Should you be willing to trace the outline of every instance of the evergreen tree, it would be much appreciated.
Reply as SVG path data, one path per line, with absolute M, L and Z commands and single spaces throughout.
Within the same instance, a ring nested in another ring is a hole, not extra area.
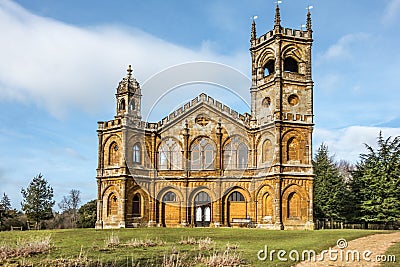
M 94 227 L 96 222 L 97 206 L 97 202 L 96 200 L 92 200 L 81 206 L 78 211 L 78 215 L 77 226 L 83 228 L 92 228 Z
M 53 217 L 52 208 L 55 203 L 53 200 L 53 189 L 43 177 L 41 173 L 35 177 L 33 179 L 27 189 L 22 188 L 21 192 L 23 196 L 23 200 L 21 204 L 22 205 L 22 209 L 26 214 L 28 218 L 36 223 L 36 227 L 39 228 L 41 220 L 49 219 Z
M 359 201 L 358 205 L 361 212 L 360 219 L 366 222 L 381 222 L 388 223 L 400 220 L 400 136 L 393 139 L 390 137 L 385 140 L 380 132 L 377 141 L 377 150 L 366 144 L 367 153 L 361 155 L 361 161 L 358 165 L 355 174 L 355 181 L 358 187 Z
M 11 210 L 12 209 L 10 200 L 6 194 L 7 193 L 3 193 L 3 196 L 1 200 L 0 201 L 0 229 L 2 228 L 3 222 L 6 219 L 10 217 L 12 213 Z
M 346 200 L 347 191 L 344 178 L 339 172 L 339 168 L 335 163 L 333 158 L 329 154 L 328 148 L 326 145 L 322 144 L 318 149 L 317 153 L 313 161 L 314 173 L 315 173 L 314 184 L 314 217 L 317 219 L 331 218 L 329 219 L 342 219 L 344 216 L 344 207 Z

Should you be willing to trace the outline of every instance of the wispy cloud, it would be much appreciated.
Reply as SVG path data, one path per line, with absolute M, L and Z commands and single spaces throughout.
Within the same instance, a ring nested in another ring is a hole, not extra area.
M 115 88 L 118 82 L 124 74 L 124 70 L 128 64 L 132 64 L 134 68 L 136 77 L 141 81 L 160 70 L 179 63 L 196 60 L 213 60 L 236 66 L 248 66 L 241 55 L 219 56 L 208 49 L 191 50 L 162 40 L 136 29 L 123 29 L 109 26 L 86 28 L 81 28 L 69 25 L 47 18 L 34 15 L 13 2 L 7 1 L 0 1 L 0 29 L 4 41 L 0 43 L 0 99 L 29 102 L 33 102 L 49 111 L 53 116 L 62 117 L 68 114 L 72 110 L 79 110 L 87 112 L 96 112 L 111 104 L 109 100 L 114 98 Z M 164 88 L 159 88 L 160 93 Z
M 354 33 L 352 34 L 348 34 L 341 37 L 337 42 L 327 48 L 326 52 L 325 52 L 319 55 L 318 56 L 317 60 L 321 61 L 325 61 L 339 59 L 347 59 L 351 57 L 352 52 L 351 48 L 354 43 L 360 42 L 368 40 L 369 36 L 369 34 L 363 33 Z
M 400 15 L 400 0 L 391 0 L 386 7 L 383 14 L 382 20 L 383 24 L 387 25 L 393 23 Z
M 346 160 L 354 163 L 359 160 L 359 155 L 366 152 L 365 144 L 375 147 L 377 138 L 380 131 L 382 131 L 384 138 L 388 138 L 390 136 L 400 136 L 400 128 L 386 128 L 378 127 L 356 126 L 352 126 L 350 127 L 333 130 L 322 129 L 316 128 L 314 134 L 314 151 L 316 151 L 321 144 L 324 143 L 328 146 L 330 151 L 335 154 L 336 160 Z

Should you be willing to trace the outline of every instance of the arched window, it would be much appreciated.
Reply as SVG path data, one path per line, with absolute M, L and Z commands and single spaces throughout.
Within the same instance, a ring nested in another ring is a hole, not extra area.
M 113 193 L 109 195 L 107 203 L 107 212 L 108 216 L 117 215 L 118 213 L 118 200 L 115 194 Z
M 264 69 L 264 76 L 267 76 L 274 73 L 275 71 L 275 60 L 271 60 L 273 59 L 270 60 L 265 64 Z
M 192 145 L 191 152 L 191 169 L 194 170 L 209 170 L 214 169 L 215 150 L 214 146 L 208 138 L 202 138 Z
M 263 201 L 263 208 L 264 216 L 273 216 L 273 211 L 272 200 L 272 196 L 270 194 L 266 194 Z
M 141 215 L 141 198 L 139 193 L 135 194 L 132 201 L 133 207 L 132 211 L 133 217 L 140 217 Z
M 122 99 L 119 104 L 119 110 L 121 111 L 125 110 L 125 99 Z
M 246 144 L 239 138 L 238 137 L 234 137 L 224 148 L 224 167 L 226 170 L 235 169 L 244 169 L 247 167 L 248 161 L 248 148 Z
M 267 162 L 272 160 L 274 151 L 273 152 L 272 146 L 272 142 L 268 139 L 264 141 L 262 148 L 262 160 L 263 162 Z
M 299 161 L 300 159 L 300 152 L 299 150 L 300 148 L 298 140 L 294 137 L 293 137 L 289 139 L 287 143 L 287 161 Z
M 111 143 L 109 149 L 109 157 L 108 161 L 109 165 L 118 165 L 119 159 L 119 147 L 115 141 Z
M 175 193 L 170 191 L 168 192 L 163 196 L 162 201 L 165 202 L 175 202 L 177 201 L 177 197 Z
M 247 167 L 248 159 L 248 150 L 247 146 L 243 143 L 240 143 L 238 147 L 238 151 L 237 168 L 240 169 L 244 169 Z
M 159 148 L 159 169 L 170 170 L 178 170 L 182 169 L 182 150 L 179 144 L 171 138 L 170 137 L 167 141 L 162 144 Z
M 141 163 L 141 147 L 139 143 L 135 143 L 137 144 L 134 144 L 133 149 L 133 163 Z
M 203 192 L 199 192 L 196 196 L 194 200 L 195 204 L 195 205 L 199 204 L 201 205 L 206 204 L 211 202 L 211 198 L 210 197 L 206 192 L 202 191 Z
M 288 57 L 284 59 L 284 71 L 287 72 L 293 72 L 298 73 L 298 65 L 297 61 L 293 58 L 292 57 Z
M 129 109 L 131 111 L 135 109 L 135 101 L 133 98 L 130 102 Z
M 287 210 L 287 214 L 288 218 L 299 218 L 301 213 L 300 206 L 300 198 L 298 193 L 293 192 L 291 193 L 290 193 L 288 197 Z
M 237 202 L 245 202 L 245 198 L 244 197 L 240 192 L 236 191 L 235 191 L 229 195 L 228 200 L 228 201 Z

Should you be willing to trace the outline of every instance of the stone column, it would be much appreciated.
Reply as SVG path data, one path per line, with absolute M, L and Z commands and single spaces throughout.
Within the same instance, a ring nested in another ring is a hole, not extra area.
M 222 157 L 223 159 L 222 152 L 222 131 L 221 122 L 219 121 L 217 125 L 217 134 L 216 132 L 217 138 L 217 145 L 216 162 L 216 170 L 222 173 Z
M 103 222 L 102 218 L 103 214 L 103 208 L 102 193 L 101 180 L 99 177 L 97 180 L 97 189 L 98 193 L 97 198 L 97 218 L 95 226 L 96 229 L 102 229 L 103 227 Z
M 279 176 L 275 178 L 275 198 L 274 202 L 275 212 L 275 220 L 274 229 L 279 230 L 283 230 L 282 217 L 282 196 L 281 192 L 282 178 Z
M 127 179 L 125 178 L 124 177 L 121 181 L 121 196 L 120 209 L 121 213 L 120 217 L 119 228 L 125 228 L 126 226 L 126 196 L 126 187 Z
M 189 135 L 190 137 L 189 131 L 190 131 L 189 129 L 187 120 L 186 119 L 185 124 L 183 136 L 183 169 L 185 170 L 187 178 L 189 176 L 189 172 L 188 174 L 190 168 L 189 153 L 190 148 L 189 147 Z

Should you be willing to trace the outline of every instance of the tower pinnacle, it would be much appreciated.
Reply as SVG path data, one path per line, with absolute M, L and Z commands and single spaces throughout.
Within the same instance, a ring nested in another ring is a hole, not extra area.
M 275 27 L 278 26 L 280 27 L 281 22 L 280 13 L 279 1 L 276 6 L 275 19 Z
M 132 75 L 132 70 L 133 72 L 131 65 L 128 65 L 127 74 L 127 75 L 130 79 Z
M 255 40 L 256 38 L 256 28 L 255 17 L 253 17 L 252 22 L 252 27 L 251 36 L 251 40 Z
M 310 9 L 311 11 L 312 6 L 310 6 L 308 7 L 307 20 L 306 27 L 307 31 L 311 32 L 312 30 L 312 25 L 311 14 Z

